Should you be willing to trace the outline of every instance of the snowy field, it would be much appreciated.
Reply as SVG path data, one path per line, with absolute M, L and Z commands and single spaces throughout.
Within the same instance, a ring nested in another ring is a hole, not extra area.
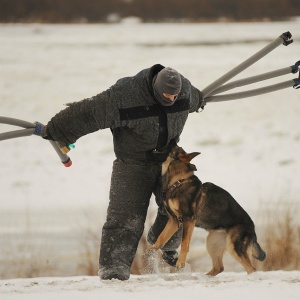
M 291 31 L 295 42 L 287 47 L 282 45 L 233 80 L 290 66 L 300 59 L 300 20 L 291 22 L 224 24 L 154 24 L 78 25 L 0 25 L 0 115 L 45 123 L 67 103 L 95 95 L 116 82 L 119 78 L 132 75 L 156 63 L 175 68 L 201 90 L 216 79 L 255 53 L 284 32 Z M 2 266 L 12 253 L 25 252 L 24 256 L 27 261 L 42 254 L 49 260 L 49 268 L 54 265 L 70 271 L 63 273 L 71 276 L 76 274 L 72 268 L 78 263 L 80 246 L 79 232 L 87 225 L 100 232 L 105 219 L 109 189 L 111 168 L 114 157 L 110 130 L 103 130 L 80 139 L 70 153 L 73 163 L 72 168 L 64 168 L 49 143 L 37 137 L 29 137 L 0 142 L 0 261 Z M 299 114 L 300 110 L 300 90 L 289 88 L 270 94 L 240 100 L 208 104 L 202 113 L 191 115 L 182 134 L 180 144 L 188 151 L 200 151 L 201 155 L 193 161 L 198 167 L 197 174 L 203 182 L 210 181 L 228 190 L 250 214 L 257 225 L 263 223 L 263 208 L 275 208 L 291 205 L 295 208 L 295 220 L 299 220 L 300 136 Z M 207 296 L 216 299 L 249 299 L 255 297 L 271 299 L 298 299 L 300 291 L 300 272 L 262 272 L 249 276 L 242 272 L 225 273 L 213 278 L 206 278 L 201 271 L 193 273 L 134 276 L 126 283 L 100 283 L 98 277 L 83 277 L 19 279 L 0 280 L 0 294 L 4 293 L 6 299 L 49 299 L 59 295 L 67 299 L 75 300 L 86 296 L 95 297 L 149 298 L 154 296 L 163 297 Z M 28 236 L 38 244 L 34 252 L 15 247 L 17 242 Z M 291 74 L 263 83 L 264 85 L 296 78 L 298 74 Z M 153 199 L 149 212 L 149 223 L 156 207 Z M 18 128 L 0 125 L 0 133 Z M 0 275 L 5 277 L 0 266 Z
M 211 299 L 250 300 L 254 299 L 277 300 L 298 300 L 300 289 L 300 272 L 293 271 L 289 272 L 277 271 L 275 272 L 258 272 L 249 276 L 241 273 L 225 273 L 213 278 L 209 278 L 202 274 L 189 273 L 185 273 L 178 275 L 133 275 L 129 281 L 123 282 L 116 280 L 104 282 L 99 282 L 99 278 L 95 277 L 83 276 L 79 277 L 19 279 L 0 281 L 0 287 L 1 299 L 6 300 L 42 300 L 63 299 L 67 300 L 98 299 L 146 300 L 159 299 Z

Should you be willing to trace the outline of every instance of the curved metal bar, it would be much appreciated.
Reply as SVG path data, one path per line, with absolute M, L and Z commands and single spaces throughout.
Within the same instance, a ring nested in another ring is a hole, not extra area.
M 8 117 L 0 116 L 0 123 L 3 124 L 12 125 L 22 127 L 26 129 L 17 130 L 3 133 L 0 134 L 0 141 L 16 138 L 28 136 L 33 135 L 33 134 L 35 130 L 36 124 L 22 120 Z M 61 162 L 67 167 L 71 166 L 72 162 L 68 155 L 62 153 L 56 141 L 49 141 L 60 158 Z
M 202 92 L 203 96 L 206 101 L 204 102 L 208 102 L 206 98 L 210 98 L 208 96 L 215 90 L 222 85 L 238 74 L 240 73 L 266 55 L 283 43 L 283 44 L 287 45 L 292 35 L 288 32 L 284 33 L 269 44 L 259 51 L 237 66 L 203 89 Z
M 18 119 L 14 118 L 7 117 L 1 116 L 0 116 L 0 123 L 4 124 L 17 126 L 25 128 L 35 128 L 36 125 L 33 123 Z
M 291 73 L 292 73 L 292 67 L 286 67 L 284 68 L 262 74 L 254 76 L 253 76 L 239 80 L 223 85 L 215 90 L 210 94 L 210 96 L 222 93 L 223 92 L 239 87 L 247 85 L 266 80 L 284 75 Z
M 221 95 L 211 96 L 207 98 L 209 102 L 220 102 L 222 101 L 235 100 L 250 97 L 257 96 L 263 94 L 268 93 L 279 90 L 294 86 L 295 84 L 295 80 L 289 80 L 282 83 L 280 83 L 260 88 L 242 92 L 223 95 Z
M 26 128 L 28 129 L 24 129 L 13 131 L 2 133 L 0 133 L 0 141 L 16 138 L 28 136 L 32 135 L 34 131 L 34 128 Z

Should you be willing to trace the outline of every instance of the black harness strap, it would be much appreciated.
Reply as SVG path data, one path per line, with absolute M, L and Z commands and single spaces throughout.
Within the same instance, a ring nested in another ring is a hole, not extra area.
M 171 199 L 172 194 L 177 188 L 183 184 L 188 182 L 192 182 L 193 181 L 190 177 L 189 179 L 181 179 L 177 181 L 167 189 L 165 197 L 165 207 L 168 213 L 180 224 L 177 225 L 181 226 L 180 225 L 183 221 L 183 219 L 182 218 L 178 218 L 172 210 L 169 205 L 168 200 L 170 197 Z
M 192 180 L 190 179 L 181 179 L 177 181 L 174 184 L 169 187 L 168 188 L 166 192 L 166 200 L 170 198 L 171 198 L 171 196 L 174 191 L 175 190 L 181 185 L 185 182 L 192 182 Z
M 188 99 L 180 99 L 175 102 L 174 105 L 166 107 L 162 107 L 161 105 L 157 104 L 152 105 L 148 106 L 139 106 L 119 109 L 120 119 L 122 121 L 127 120 L 131 120 L 151 117 L 158 116 L 162 108 L 168 114 L 176 113 L 189 110 L 190 104 Z
M 157 105 L 154 105 L 150 106 L 142 106 L 132 107 L 121 109 L 119 109 L 120 119 L 121 121 L 128 120 L 132 120 L 136 119 L 147 118 L 151 117 L 158 116 L 159 112 L 159 106 Z

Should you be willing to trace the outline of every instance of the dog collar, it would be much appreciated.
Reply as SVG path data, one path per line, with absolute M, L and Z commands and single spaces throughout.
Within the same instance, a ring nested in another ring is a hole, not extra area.
M 167 200 L 169 199 L 174 191 L 175 190 L 184 183 L 188 182 L 192 182 L 193 181 L 190 177 L 189 179 L 181 179 L 177 181 L 167 189 L 165 196 L 165 207 L 167 211 L 178 223 L 178 227 L 180 227 L 180 225 L 184 221 L 180 216 L 180 218 L 176 216 L 172 210 L 170 208 Z
M 169 187 L 168 188 L 166 192 L 166 199 L 170 198 L 170 197 L 174 191 L 176 189 L 185 182 L 192 182 L 192 179 L 188 178 L 190 179 L 181 179 L 175 182 L 174 184 Z

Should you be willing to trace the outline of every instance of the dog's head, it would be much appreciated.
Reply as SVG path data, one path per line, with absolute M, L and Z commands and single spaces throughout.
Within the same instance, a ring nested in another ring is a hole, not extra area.
M 176 145 L 175 145 L 170 152 L 166 160 L 163 162 L 162 167 L 162 175 L 165 176 L 169 168 L 169 166 L 173 161 L 180 160 L 183 162 L 188 162 L 188 164 L 191 160 L 193 158 L 197 155 L 201 153 L 197 152 L 195 152 L 188 154 L 183 148 Z M 194 171 L 196 171 L 196 166 L 189 164 L 194 167 Z
M 179 152 L 176 158 L 169 166 L 169 169 L 172 164 L 172 168 L 176 168 L 176 165 L 181 166 L 181 168 L 185 169 L 186 173 L 188 171 L 197 171 L 197 170 L 196 166 L 190 163 L 190 162 L 192 159 L 200 154 L 200 152 L 185 153 Z
M 169 157 L 173 159 L 173 160 L 178 159 L 178 157 L 181 153 L 181 155 L 183 154 L 187 154 L 185 150 L 181 147 L 180 147 L 177 145 L 175 145 L 172 149 L 170 153 L 169 152 Z
M 189 162 L 196 156 L 200 154 L 200 152 L 197 152 L 187 153 L 183 148 L 176 145 L 172 149 L 167 158 L 163 163 L 162 166 L 162 175 L 164 175 L 168 172 L 170 171 L 170 165 L 172 164 L 173 167 L 180 164 L 181 163 L 185 164 L 187 169 L 189 169 L 192 171 L 197 171 L 197 167 Z M 185 165 L 181 165 L 182 168 Z

